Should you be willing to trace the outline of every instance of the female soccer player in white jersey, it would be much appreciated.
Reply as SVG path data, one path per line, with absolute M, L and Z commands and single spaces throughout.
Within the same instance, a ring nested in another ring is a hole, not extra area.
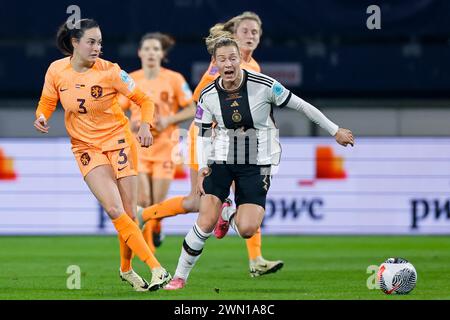
M 212 233 L 220 215 L 222 205 L 229 194 L 232 181 L 236 184 L 235 197 L 237 211 L 230 216 L 221 217 L 224 223 L 229 223 L 242 238 L 250 238 L 260 226 L 264 216 L 266 195 L 270 186 L 270 165 L 278 165 L 281 153 L 281 147 L 277 139 L 276 128 L 272 110 L 273 106 L 281 108 L 288 107 L 302 112 L 311 120 L 333 135 L 338 144 L 345 146 L 355 144 L 351 130 L 340 128 L 328 119 L 316 108 L 289 91 L 274 79 L 262 74 L 240 68 L 241 56 L 237 42 L 232 37 L 223 37 L 216 41 L 212 55 L 214 61 L 219 70 L 220 76 L 203 90 L 199 98 L 195 121 L 199 129 L 199 136 L 197 140 L 197 156 L 199 165 L 198 178 L 198 188 L 201 196 L 199 215 L 195 224 L 185 237 L 174 278 L 165 286 L 165 290 L 174 290 L 183 288 L 191 271 L 202 252 L 205 242 Z M 212 141 L 212 121 L 217 123 Z
M 197 134 L 194 119 L 189 129 L 188 140 L 188 163 L 190 167 L 190 176 L 191 190 L 189 194 L 185 196 L 176 196 L 155 204 L 144 209 L 139 208 L 137 214 L 141 224 L 146 223 L 145 230 L 153 229 L 154 233 L 153 239 L 156 247 L 161 244 L 161 233 L 160 220 L 164 218 L 190 212 L 199 212 L 200 197 L 196 190 L 197 180 L 198 164 L 196 159 L 196 140 Z M 232 18 L 224 23 L 219 23 L 210 28 L 209 35 L 205 40 L 208 52 L 212 52 L 216 39 L 225 36 L 234 37 L 238 42 L 241 55 L 241 68 L 252 71 L 261 72 L 261 68 L 257 62 L 253 57 L 254 52 L 258 47 L 262 33 L 262 22 L 259 16 L 253 12 L 246 11 Z M 256 277 L 269 274 L 276 272 L 282 268 L 285 263 L 281 260 L 272 260 L 266 259 L 263 255 L 261 227 L 251 238 L 245 239 L 248 255 L 250 277 Z M 198 101 L 202 90 L 219 76 L 218 68 L 211 62 L 208 68 L 202 77 L 194 92 L 193 97 L 194 101 Z M 223 210 L 234 211 L 234 209 L 231 205 L 231 200 L 227 199 L 223 204 Z M 146 232 L 146 234 L 152 235 L 152 233 Z

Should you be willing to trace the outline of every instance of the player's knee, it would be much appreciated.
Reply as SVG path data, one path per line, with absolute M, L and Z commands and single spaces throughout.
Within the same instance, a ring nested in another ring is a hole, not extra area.
M 115 218 L 119 217 L 120 215 L 124 213 L 124 211 L 123 207 L 117 204 L 112 204 L 114 205 L 108 205 L 104 208 L 110 217 Z
M 252 237 L 254 233 L 252 233 L 249 231 L 245 230 L 245 231 L 240 232 L 241 237 L 245 239 L 248 239 Z
M 202 216 L 204 217 L 199 218 L 197 222 L 198 225 L 203 232 L 208 233 L 213 231 L 217 221 L 218 220 L 214 218 L 216 217 L 208 216 Z
M 198 212 L 199 210 L 199 203 L 200 197 L 193 195 L 189 195 L 183 199 L 183 208 L 188 212 Z
M 147 197 L 142 196 L 138 197 L 138 205 L 143 208 L 149 207 L 150 205 L 150 201 L 148 197 Z
M 245 239 L 251 238 L 257 231 L 258 228 L 255 226 L 247 225 L 245 226 L 238 226 L 238 230 L 241 237 Z

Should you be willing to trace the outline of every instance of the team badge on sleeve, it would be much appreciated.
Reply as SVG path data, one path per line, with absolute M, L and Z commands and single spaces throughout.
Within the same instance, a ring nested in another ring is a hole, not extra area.
M 280 84 L 281 83 L 275 82 L 273 88 L 272 87 L 273 92 L 277 98 L 278 97 L 281 96 L 284 91 L 284 87 Z
M 197 104 L 197 109 L 196 111 L 195 118 L 201 120 L 203 116 L 204 111 L 199 104 L 198 106 Z
M 120 76 L 121 80 L 125 83 L 127 84 L 129 90 L 131 91 L 135 88 L 135 84 L 134 80 L 130 77 L 126 71 L 122 70 L 121 69 Z
M 209 75 L 215 75 L 218 71 L 219 70 L 218 67 L 214 66 L 212 66 L 209 71 Z

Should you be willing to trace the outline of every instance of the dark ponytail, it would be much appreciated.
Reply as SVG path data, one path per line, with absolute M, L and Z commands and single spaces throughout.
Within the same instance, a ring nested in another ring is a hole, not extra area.
M 56 39 L 56 43 L 57 47 L 64 55 L 69 56 L 73 54 L 72 38 L 79 40 L 83 37 L 85 31 L 92 28 L 99 28 L 98 24 L 95 20 L 91 19 L 82 19 L 77 21 L 72 28 L 69 28 L 68 21 L 61 25 L 57 33 Z

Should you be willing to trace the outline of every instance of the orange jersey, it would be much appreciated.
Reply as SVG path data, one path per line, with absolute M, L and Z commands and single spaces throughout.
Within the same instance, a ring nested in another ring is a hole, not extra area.
M 198 171 L 198 166 L 196 156 L 196 139 L 198 132 L 197 128 L 193 120 L 189 128 L 188 137 L 188 165 L 194 170 Z M 198 102 L 201 93 L 204 88 L 210 83 L 219 77 L 218 68 L 211 62 L 207 70 L 202 77 L 199 83 L 195 89 L 193 96 L 194 101 Z M 261 69 L 258 63 L 252 58 L 249 63 L 242 61 L 240 66 L 242 69 L 253 70 L 251 71 L 261 72 Z
M 161 67 L 160 71 L 157 77 L 153 79 L 146 79 L 143 68 L 129 74 L 134 80 L 138 88 L 139 88 L 148 95 L 152 97 L 155 104 L 155 116 L 154 121 L 160 118 L 174 115 L 182 108 L 186 107 L 192 103 L 192 93 L 184 77 L 179 73 L 169 69 Z M 178 143 L 178 136 L 175 131 L 179 127 L 176 125 L 171 125 L 161 132 L 153 130 L 154 138 L 153 145 L 147 149 L 140 148 L 140 159 L 151 161 L 166 161 L 170 160 L 173 149 Z M 131 113 L 130 117 L 131 121 L 139 121 L 141 114 L 140 108 L 133 103 L 121 96 L 119 103 L 123 109 L 130 109 Z M 152 127 L 155 127 L 155 123 L 152 123 Z
M 195 89 L 194 91 L 193 98 L 194 101 L 198 102 L 201 92 L 207 85 L 216 79 L 219 75 L 218 68 L 214 65 L 211 62 L 207 70 L 202 77 L 199 83 Z M 251 59 L 248 63 L 244 61 L 241 61 L 240 67 L 243 69 L 251 70 L 252 71 L 261 72 L 261 69 L 258 63 L 252 58 Z
M 118 147 L 117 144 L 123 143 L 123 139 L 130 140 L 131 134 L 127 119 L 119 105 L 117 99 L 119 93 L 129 97 L 143 108 L 143 121 L 150 123 L 153 119 L 154 106 L 150 98 L 135 86 L 133 79 L 117 65 L 105 60 L 98 58 L 92 68 L 82 73 L 75 71 L 70 64 L 70 56 L 53 62 L 48 69 L 45 78 L 45 83 L 36 113 L 37 118 L 42 114 L 49 120 L 56 106 L 59 99 L 65 111 L 65 124 L 73 146 L 73 151 L 81 146 L 86 146 L 103 151 L 112 150 Z

